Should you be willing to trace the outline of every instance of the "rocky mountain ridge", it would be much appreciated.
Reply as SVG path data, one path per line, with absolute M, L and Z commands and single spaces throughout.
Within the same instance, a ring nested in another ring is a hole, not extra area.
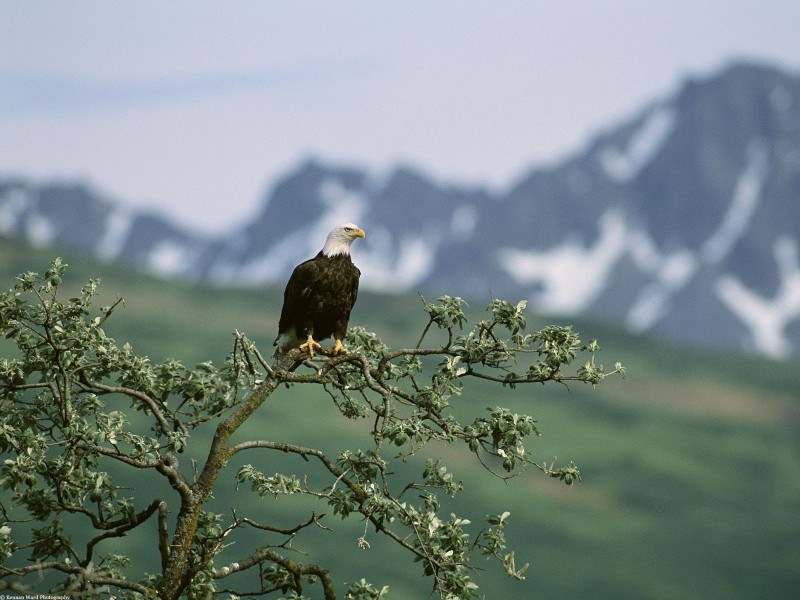
M 368 239 L 353 250 L 364 288 L 389 293 L 457 294 L 469 298 L 527 298 L 535 310 L 566 315 L 584 314 L 620 322 L 637 331 L 653 331 L 692 345 L 745 349 L 781 359 L 800 353 L 800 77 L 770 67 L 740 63 L 708 78 L 687 80 L 673 96 L 655 101 L 631 119 L 595 137 L 583 150 L 552 167 L 532 169 L 504 192 L 438 183 L 412 168 L 400 167 L 382 180 L 357 167 L 332 167 L 312 160 L 301 165 L 268 191 L 260 211 L 243 227 L 215 239 L 198 234 L 153 214 L 134 214 L 82 184 L 49 184 L 0 178 L 0 234 L 44 245 L 55 243 L 110 260 L 117 260 L 166 275 L 223 285 L 282 285 L 294 265 L 317 252 L 331 226 L 353 220 L 368 231 Z

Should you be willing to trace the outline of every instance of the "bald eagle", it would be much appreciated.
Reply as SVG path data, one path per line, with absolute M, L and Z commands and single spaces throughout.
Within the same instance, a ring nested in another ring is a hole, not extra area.
M 319 341 L 332 336 L 335 341 L 333 353 L 345 352 L 342 340 L 345 336 L 351 311 L 357 297 L 360 271 L 351 261 L 350 246 L 357 237 L 365 238 L 365 232 L 353 223 L 346 223 L 331 230 L 321 251 L 313 258 L 298 265 L 291 275 L 284 292 L 284 300 L 278 327 L 278 335 L 274 343 L 277 347 L 276 356 L 287 352 L 293 348 L 300 348 L 313 356 L 315 348 L 321 348 Z

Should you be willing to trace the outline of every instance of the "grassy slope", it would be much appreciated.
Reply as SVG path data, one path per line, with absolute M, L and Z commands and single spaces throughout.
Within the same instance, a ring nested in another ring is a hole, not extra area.
M 477 579 L 488 598 L 789 598 L 800 585 L 800 556 L 795 549 L 800 536 L 800 449 L 798 442 L 800 371 L 797 364 L 778 364 L 748 357 L 711 355 L 628 335 L 595 323 L 576 324 L 576 330 L 601 340 L 603 362 L 623 361 L 629 369 L 629 378 L 610 380 L 595 389 L 540 387 L 509 392 L 477 383 L 458 402 L 474 414 L 488 405 L 503 405 L 535 415 L 544 435 L 533 443 L 534 458 L 578 462 L 585 481 L 569 488 L 532 470 L 504 485 L 462 454 L 450 449 L 430 448 L 431 453 L 443 455 L 468 487 L 453 506 L 477 523 L 484 514 L 511 510 L 514 529 L 510 537 L 520 563 L 531 562 L 526 582 L 510 582 L 492 567 Z M 173 355 L 188 364 L 209 359 L 219 361 L 232 348 L 232 330 L 243 330 L 269 353 L 281 297 L 276 291 L 215 290 L 168 283 L 67 255 L 69 281 L 77 286 L 90 277 L 103 277 L 101 303 L 109 303 L 120 293 L 126 304 L 106 325 L 107 333 L 157 360 Z M 359 427 L 337 415 L 323 394 L 284 389 L 256 414 L 249 426 L 249 435 L 334 448 L 352 446 Z M 352 524 L 339 534 L 313 532 L 313 545 L 312 557 L 325 561 L 343 581 L 368 574 L 370 581 L 390 584 L 393 598 L 425 598 L 418 568 L 370 533 L 371 552 L 355 548 L 364 526 Z M 393 347 L 413 343 L 424 320 L 418 298 L 384 298 L 363 294 L 352 319 L 374 331 Z M 292 512 L 328 511 L 323 506 L 299 505 L 295 499 L 260 502 L 244 490 L 234 491 L 233 474 L 215 497 L 214 509 L 226 513 L 233 504 L 253 507 L 255 517 L 286 526 L 292 524 Z M 17 272 L 30 269 L 43 272 L 54 252 L 36 252 L 0 243 L 0 288 L 9 289 Z M 268 473 L 285 467 L 278 458 L 250 454 L 242 460 L 257 463 Z M 250 544 L 264 543 L 256 536 L 240 539 L 229 557 L 244 556 Z M 136 552 L 146 541 L 132 537 L 124 549 Z

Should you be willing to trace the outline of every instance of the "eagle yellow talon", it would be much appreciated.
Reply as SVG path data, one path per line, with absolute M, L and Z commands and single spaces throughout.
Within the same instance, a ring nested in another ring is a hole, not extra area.
M 336 338 L 335 344 L 332 350 L 334 354 L 345 354 L 347 351 L 341 340 L 337 339 Z
M 314 354 L 314 348 L 321 349 L 321 345 L 313 339 L 312 335 L 309 335 L 306 343 L 299 346 L 299 350 L 305 350 L 308 352 L 309 356 L 313 358 Z

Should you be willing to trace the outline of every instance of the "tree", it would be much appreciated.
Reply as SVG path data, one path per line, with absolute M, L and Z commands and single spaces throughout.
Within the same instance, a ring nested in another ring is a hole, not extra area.
M 334 527 L 338 518 L 363 520 L 366 530 L 359 544 L 367 549 L 367 528 L 397 544 L 431 581 L 433 593 L 442 598 L 470 598 L 477 592 L 469 560 L 476 555 L 494 557 L 510 577 L 524 578 L 503 536 L 510 514 L 491 515 L 477 533 L 467 518 L 440 514 L 441 495 L 456 495 L 463 487 L 443 461 L 427 457 L 421 478 L 400 481 L 392 466 L 399 461 L 423 461 L 427 444 L 460 445 L 500 478 L 512 476 L 529 464 L 569 485 L 581 477 L 575 464 L 558 467 L 530 460 L 525 439 L 538 433 L 533 417 L 495 406 L 469 420 L 458 419 L 452 409 L 468 380 L 481 379 L 506 388 L 547 382 L 599 384 L 608 374 L 624 372 L 620 364 L 608 373 L 595 360 L 597 342 L 582 343 L 570 328 L 552 326 L 526 333 L 525 303 L 490 302 L 487 318 L 469 327 L 461 298 L 445 297 L 423 306 L 427 319 L 416 347 L 391 350 L 375 335 L 355 326 L 348 332 L 346 355 L 324 352 L 310 360 L 297 349 L 269 363 L 245 334 L 236 331 L 233 349 L 221 367 L 206 362 L 191 369 L 172 359 L 156 365 L 108 336 L 103 327 L 121 303 L 94 309 L 99 280 L 91 280 L 74 299 L 60 297 L 66 265 L 56 258 L 43 277 L 31 272 L 19 275 L 14 289 L 0 296 L 0 332 L 16 346 L 14 353 L 0 362 L 0 436 L 2 500 L 0 512 L 0 589 L 23 591 L 56 573 L 52 590 L 92 597 L 111 592 L 117 597 L 199 598 L 222 592 L 300 598 L 305 591 L 335 598 L 337 585 L 324 565 L 301 561 L 287 549 L 288 538 L 299 544 L 308 528 Z M 298 445 L 271 439 L 234 440 L 233 435 L 281 386 L 321 386 L 343 417 L 358 422 L 368 434 L 369 447 L 326 452 L 312 444 Z M 224 472 L 230 483 L 229 461 L 239 455 L 258 456 L 254 463 L 238 466 L 236 482 L 264 499 L 258 519 L 234 507 L 230 515 L 213 513 L 206 506 Z M 160 570 L 133 579 L 129 557 L 113 552 L 121 537 L 143 529 L 160 559 Z M 288 529 L 265 521 L 271 498 L 288 494 L 312 498 L 333 515 L 303 514 Z M 246 552 L 230 544 L 243 528 L 257 528 L 269 542 Z M 168 483 L 169 496 L 146 498 L 147 489 L 130 489 L 147 472 Z M 363 579 L 346 587 L 346 599 L 381 598 L 386 591 Z M 278 453 L 297 458 L 295 472 L 269 473 L 270 458 Z M 179 458 L 190 444 L 207 444 L 206 458 L 191 467 Z M 312 462 L 321 467 L 325 479 L 303 477 Z M 249 574 L 249 585 L 238 591 L 225 581 L 240 582 Z M 567 373 L 580 354 L 588 356 L 583 365 Z M 197 432 L 204 426 L 214 432 L 206 437 Z

